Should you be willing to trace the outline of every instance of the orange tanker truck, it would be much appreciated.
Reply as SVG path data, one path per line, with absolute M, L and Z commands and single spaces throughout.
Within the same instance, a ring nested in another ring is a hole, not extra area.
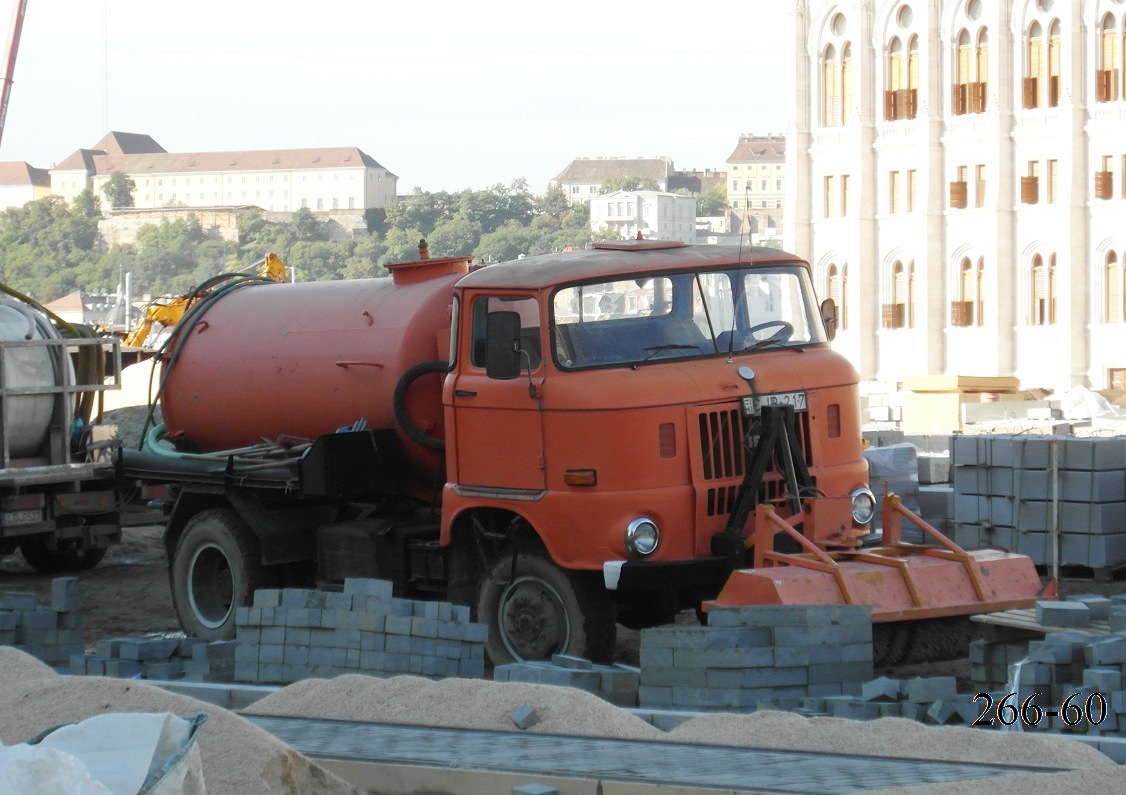
M 1041 585 L 1029 558 L 994 550 L 964 551 L 930 528 L 927 546 L 899 542 L 899 519 L 923 523 L 892 499 L 887 500 L 883 546 L 861 547 L 875 510 L 862 451 L 856 371 L 829 347 L 835 324 L 833 303 L 816 304 L 808 263 L 779 250 L 638 240 L 478 267 L 467 257 L 423 259 L 390 265 L 390 278 L 308 283 L 234 282 L 193 305 L 162 352 L 162 420 L 123 461 L 129 475 L 170 484 L 165 542 L 176 609 L 186 632 L 208 638 L 233 637 L 235 608 L 250 602 L 254 588 L 272 586 L 339 588 L 347 576 L 392 580 L 399 594 L 468 604 L 490 629 L 487 653 L 495 663 L 569 653 L 603 661 L 612 655 L 617 623 L 634 628 L 668 623 L 681 610 L 721 604 L 869 603 L 877 623 L 878 655 L 898 654 L 915 622 L 1031 605 Z

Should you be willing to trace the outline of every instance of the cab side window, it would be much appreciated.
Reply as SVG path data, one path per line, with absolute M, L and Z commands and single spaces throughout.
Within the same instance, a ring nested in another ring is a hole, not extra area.
M 521 319 L 521 345 L 523 366 L 531 371 L 537 370 L 540 366 L 542 357 L 540 339 L 540 315 L 539 306 L 535 299 L 526 297 L 491 296 L 478 298 L 473 302 L 471 363 L 475 367 L 484 368 L 486 356 L 486 334 L 487 316 L 489 312 L 504 311 L 519 313 Z

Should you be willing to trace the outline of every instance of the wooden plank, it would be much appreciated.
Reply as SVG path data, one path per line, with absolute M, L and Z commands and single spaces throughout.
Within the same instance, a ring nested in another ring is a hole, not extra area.
M 1081 627 L 1067 627 L 1045 626 L 1038 623 L 1035 617 L 1035 608 L 1025 608 L 970 616 L 971 621 L 984 624 L 1007 627 L 1042 633 L 1072 630 L 1093 634 L 1110 634 L 1109 622 L 1105 620 L 1092 621 L 1088 625 Z
M 1019 378 L 996 376 L 995 377 L 981 376 L 936 375 L 934 376 L 916 376 L 903 378 L 901 384 L 904 390 L 919 392 L 990 392 L 999 393 L 1014 392 L 1019 389 Z

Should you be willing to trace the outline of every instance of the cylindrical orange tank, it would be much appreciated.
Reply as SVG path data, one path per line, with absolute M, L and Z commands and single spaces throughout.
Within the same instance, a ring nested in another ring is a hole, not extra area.
M 364 419 L 367 429 L 397 428 L 408 454 L 422 475 L 434 475 L 439 456 L 408 438 L 398 427 L 393 412 L 393 393 L 402 374 L 419 363 L 448 359 L 453 284 L 468 272 L 469 257 L 421 260 L 389 266 L 391 278 L 241 286 L 216 299 L 192 325 L 177 332 L 187 334 L 177 355 L 177 340 L 166 348 L 165 358 L 175 355 L 160 397 L 166 437 L 209 451 L 232 449 L 286 436 L 312 439 Z M 443 438 L 440 376 L 421 377 L 407 394 L 410 419 L 429 436 Z

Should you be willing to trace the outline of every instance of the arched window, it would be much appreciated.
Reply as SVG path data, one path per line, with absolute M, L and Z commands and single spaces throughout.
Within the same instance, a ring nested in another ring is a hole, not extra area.
M 841 269 L 840 288 L 841 300 L 838 311 L 839 321 L 839 327 L 842 331 L 848 328 L 848 304 L 847 300 L 848 292 L 848 265 L 846 262 Z
M 839 77 L 839 63 L 837 59 L 837 49 L 831 44 L 826 47 L 823 58 L 823 111 L 822 116 L 823 126 L 838 126 L 840 116 Z
M 1037 254 L 1032 258 L 1031 277 L 1031 306 L 1030 321 L 1031 325 L 1049 325 L 1056 322 L 1056 255 L 1052 253 L 1046 266 L 1041 255 Z
M 848 41 L 843 46 L 841 63 L 840 108 L 840 114 L 838 124 L 843 125 L 848 123 L 851 105 L 852 60 L 851 45 Z
M 974 324 L 975 316 L 975 294 L 976 282 L 972 262 L 968 257 L 964 257 L 960 262 L 955 300 L 951 303 L 951 325 L 958 327 L 966 327 Z
M 971 69 L 972 50 L 969 32 L 963 29 L 959 32 L 957 40 L 957 51 L 954 92 L 953 97 L 953 114 L 958 115 L 969 113 L 969 100 L 970 88 L 972 84 Z
M 910 286 L 908 274 L 902 262 L 897 260 L 893 265 L 891 271 L 890 296 L 890 303 L 884 305 L 883 310 L 884 327 L 890 329 L 900 329 L 905 327 L 908 317 L 909 290 Z
M 885 99 L 885 121 L 916 118 L 919 76 L 918 36 L 912 36 L 905 56 L 903 41 L 898 37 L 893 37 L 888 47 Z
M 1124 279 L 1124 263 L 1120 262 L 1115 251 L 1111 251 L 1107 253 L 1105 268 L 1105 293 L 1104 320 L 1108 323 L 1120 323 L 1126 320 L 1126 279 Z
M 835 263 L 831 263 L 828 268 L 827 281 L 827 295 L 833 301 L 837 308 L 838 326 L 838 330 L 844 330 L 845 326 L 844 315 L 844 296 L 842 276 Z
M 1121 69 L 1120 35 L 1115 18 L 1109 13 L 1103 17 L 1101 25 L 1101 42 L 1099 64 L 1099 69 L 1096 75 L 1096 101 L 1101 102 L 1117 101 L 1119 97 L 1119 85 Z
M 1043 81 L 1041 77 L 1043 69 L 1044 46 L 1043 29 L 1038 21 L 1034 21 L 1029 29 L 1026 45 L 1026 55 L 1025 74 L 1023 84 L 1023 107 L 1027 109 L 1041 107 L 1043 98 Z
M 1053 20 L 1049 33 L 1048 46 L 1048 64 L 1047 101 L 1049 107 L 1058 107 L 1060 96 L 1061 43 L 1061 28 L 1059 20 Z
M 907 286 L 905 298 L 907 303 L 906 312 L 906 324 L 908 328 L 914 328 L 916 324 L 915 316 L 916 298 L 916 291 L 917 285 L 915 275 L 915 263 L 913 259 L 908 263 L 907 280 Z
M 970 112 L 978 113 L 984 112 L 987 98 L 988 70 L 988 29 L 982 28 L 979 33 L 977 41 L 976 60 L 976 86 L 972 93 Z
M 979 257 L 977 264 L 977 270 L 975 282 L 975 316 L 974 321 L 977 326 L 984 326 L 984 257 Z

